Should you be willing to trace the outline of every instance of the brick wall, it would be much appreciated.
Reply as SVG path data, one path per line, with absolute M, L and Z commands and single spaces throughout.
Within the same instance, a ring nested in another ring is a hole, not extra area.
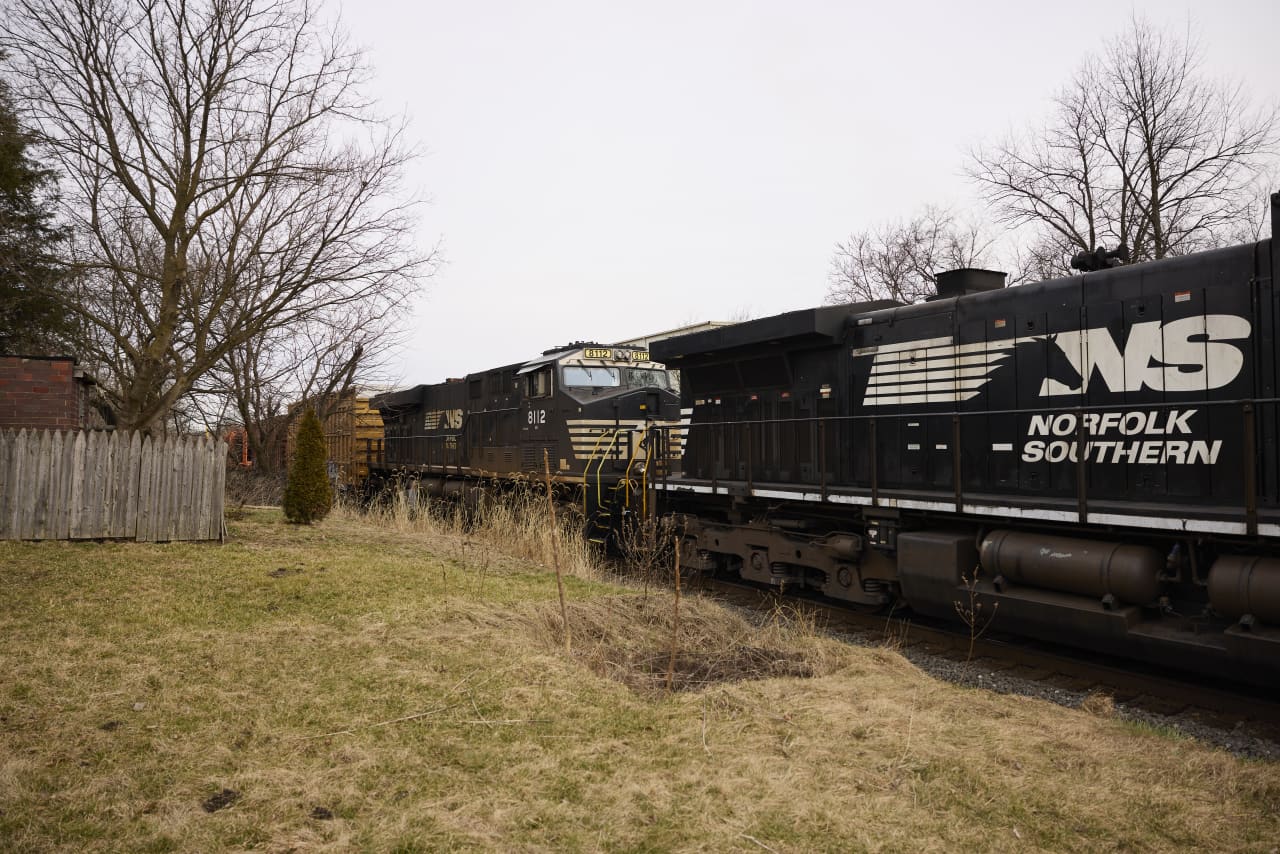
M 0 428 L 78 429 L 83 426 L 83 383 L 78 381 L 74 374 L 74 360 L 69 357 L 32 357 L 0 356 Z

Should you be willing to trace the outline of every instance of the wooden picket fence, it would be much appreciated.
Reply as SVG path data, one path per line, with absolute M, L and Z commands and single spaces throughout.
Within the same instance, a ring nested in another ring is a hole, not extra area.
M 222 539 L 226 457 L 224 444 L 211 437 L 145 437 L 131 432 L 24 430 L 0 430 L 0 539 L 44 540 L 123 539 L 142 541 L 213 540 Z

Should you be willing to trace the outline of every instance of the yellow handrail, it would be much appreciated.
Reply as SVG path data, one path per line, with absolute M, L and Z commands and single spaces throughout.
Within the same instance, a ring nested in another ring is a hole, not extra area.
M 654 443 L 650 442 L 646 444 L 646 459 L 642 477 L 642 519 L 647 517 L 647 485 L 648 475 L 652 468 L 652 461 L 655 450 Z M 660 429 L 659 434 L 663 441 L 666 442 L 665 432 Z M 650 428 L 646 426 L 646 437 Z
M 604 462 L 608 454 L 612 452 L 617 443 L 618 436 L 621 431 L 620 429 L 614 429 L 610 435 L 611 439 L 608 447 L 601 456 L 597 466 L 597 506 L 600 506 L 602 499 L 601 488 L 602 490 L 602 480 L 601 476 Z
M 584 468 L 583 501 L 583 510 L 584 518 L 587 514 L 587 502 L 591 464 L 595 461 L 600 448 L 601 442 L 614 435 L 618 431 L 614 430 L 601 433 L 596 442 Z M 598 494 L 597 502 L 599 505 L 599 489 Z M 603 458 L 601 458 L 601 466 L 602 468 Z M 599 466 L 597 474 L 599 474 Z
M 642 504 L 642 519 L 647 512 L 647 475 L 653 452 L 652 445 L 646 442 L 649 433 L 653 425 L 646 425 L 639 442 L 646 447 L 646 456 L 645 465 L 642 470 L 642 488 L 641 492 Z M 628 489 L 625 499 L 627 508 L 630 504 L 631 469 L 637 459 L 632 456 L 624 476 L 624 481 Z

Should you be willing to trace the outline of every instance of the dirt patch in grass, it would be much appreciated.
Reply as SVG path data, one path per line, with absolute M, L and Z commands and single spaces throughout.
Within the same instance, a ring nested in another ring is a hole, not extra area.
M 212 813 L 228 807 L 234 804 L 240 798 L 240 793 L 234 790 L 227 788 L 226 787 L 202 801 L 201 805 L 205 812 Z
M 707 598 L 685 596 L 681 602 L 677 631 L 673 595 L 666 591 L 653 591 L 646 594 L 599 597 L 574 603 L 568 610 L 574 658 L 596 674 L 613 679 L 642 694 L 652 696 L 673 692 L 698 691 L 717 684 L 781 677 L 807 678 L 827 674 L 848 661 L 848 649 L 822 637 L 808 612 L 801 609 L 778 609 L 761 623 L 755 623 Z M 533 611 L 532 628 L 549 650 L 563 646 L 563 622 L 559 607 L 544 603 Z

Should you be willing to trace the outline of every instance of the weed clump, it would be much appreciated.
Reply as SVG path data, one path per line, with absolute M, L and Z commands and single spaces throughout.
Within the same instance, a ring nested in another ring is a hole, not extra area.
M 1110 718 L 1115 716 L 1116 709 L 1113 697 L 1101 691 L 1092 691 L 1082 699 L 1080 706 L 1081 710 L 1099 718 Z
M 661 587 L 674 582 L 671 569 L 674 564 L 674 543 L 678 541 L 677 523 L 672 517 L 647 517 L 634 524 L 623 526 L 618 536 L 617 543 L 621 559 L 620 566 L 623 574 L 642 583 L 646 594 L 650 586 Z
M 848 649 L 825 639 L 809 611 L 782 605 L 756 622 L 714 601 L 693 596 L 682 603 L 675 657 L 671 657 L 674 611 L 668 591 L 645 596 L 627 595 L 571 603 L 568 614 L 575 631 L 574 656 L 596 673 L 616 680 L 642 695 L 658 696 L 670 692 L 698 691 L 714 685 L 781 677 L 810 678 L 829 674 L 848 662 Z M 540 631 L 548 642 L 558 641 L 558 622 L 547 609 L 539 612 Z
M 307 410 L 299 426 L 295 457 L 290 468 L 283 504 L 284 513 L 289 522 L 297 524 L 309 524 L 321 520 L 328 514 L 333 502 L 333 493 L 328 477 L 326 461 L 327 452 L 321 424 L 314 410 Z

